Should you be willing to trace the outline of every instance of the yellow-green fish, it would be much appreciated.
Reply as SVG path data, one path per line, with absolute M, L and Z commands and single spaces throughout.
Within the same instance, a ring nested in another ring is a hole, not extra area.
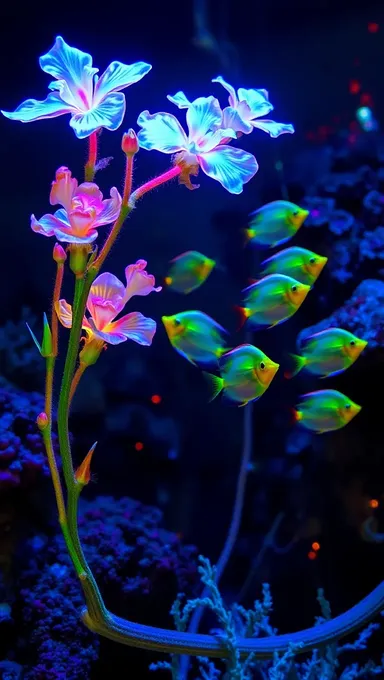
M 200 311 L 193 310 L 179 313 L 172 316 L 163 316 L 162 320 L 169 339 L 175 350 L 194 365 L 202 364 L 207 365 L 217 366 L 219 357 L 226 351 L 226 345 L 225 336 L 228 332 L 208 315 Z
M 203 374 L 211 384 L 212 392 L 211 402 L 222 390 L 225 397 L 241 406 L 245 406 L 248 402 L 256 400 L 262 396 L 269 386 L 280 365 L 271 360 L 263 351 L 250 344 L 243 344 L 223 354 L 219 361 L 220 377 L 207 373 Z
M 241 319 L 242 324 L 248 320 L 248 324 L 255 329 L 261 327 L 271 327 L 280 324 L 292 316 L 299 308 L 305 299 L 310 290 L 310 286 L 302 283 L 291 277 L 281 274 L 271 274 L 261 279 L 244 290 L 245 295 L 243 307 L 236 307 Z
M 291 370 L 287 370 L 284 375 L 289 378 L 295 376 L 304 367 L 312 374 L 323 377 L 327 377 L 336 375 L 344 371 L 348 368 L 355 362 L 367 345 L 367 341 L 360 339 L 350 332 L 339 328 L 330 328 L 307 337 L 301 344 L 301 356 L 293 354 L 289 355 L 292 362 L 292 366 Z
M 327 257 L 318 255 L 311 251 L 301 247 L 293 246 L 280 251 L 271 257 L 262 262 L 261 265 L 264 274 L 269 274 L 278 273 L 291 276 L 300 282 L 312 286 L 319 276 L 328 260 Z
M 288 201 L 278 200 L 267 204 L 250 214 L 249 228 L 245 230 L 247 241 L 251 241 L 252 244 L 263 247 L 274 247 L 284 243 L 294 236 L 310 212 Z
M 215 266 L 216 262 L 197 251 L 186 251 L 170 261 L 170 267 L 167 275 L 164 280 L 166 285 L 173 290 L 184 294 L 188 294 L 199 287 L 204 283 Z
M 362 408 L 340 392 L 335 390 L 320 390 L 300 396 L 301 401 L 293 410 L 294 420 L 307 429 L 315 432 L 319 434 L 326 432 L 340 429 L 349 423 L 360 411 Z

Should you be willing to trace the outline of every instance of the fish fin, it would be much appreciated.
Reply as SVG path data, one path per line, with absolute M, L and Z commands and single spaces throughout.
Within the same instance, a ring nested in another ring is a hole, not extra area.
M 342 373 L 347 369 L 343 368 L 329 374 L 321 376 L 318 376 L 320 380 L 321 379 L 325 379 L 329 377 L 333 377 Z
M 223 347 L 219 347 L 215 352 L 215 354 L 219 360 L 223 355 L 224 355 L 233 349 L 234 348 Z
M 209 402 L 213 401 L 218 395 L 222 390 L 224 386 L 224 379 L 219 376 L 214 375 L 210 373 L 203 371 L 202 373 L 204 377 L 210 388 L 212 394 L 209 400 Z
M 246 228 L 242 230 L 244 247 L 247 246 L 250 241 L 256 236 L 256 232 L 255 229 L 250 228 Z
M 237 314 L 238 318 L 238 322 L 239 324 L 237 329 L 238 331 L 243 327 L 247 320 L 250 316 L 250 309 L 246 307 L 236 306 L 235 304 L 234 309 Z
M 178 353 L 185 359 L 190 363 L 197 368 L 199 368 L 197 364 L 183 351 L 178 348 L 175 348 Z
M 291 423 L 293 424 L 300 423 L 302 420 L 303 415 L 301 411 L 293 407 L 288 410 L 290 410 L 291 418 Z
M 254 285 L 256 283 L 262 279 L 253 278 L 249 278 L 248 281 L 250 287 Z
M 284 371 L 284 377 L 288 379 L 292 378 L 298 374 L 306 364 L 307 360 L 306 358 L 292 353 L 288 353 L 287 357 L 288 356 L 290 360 L 290 367 Z

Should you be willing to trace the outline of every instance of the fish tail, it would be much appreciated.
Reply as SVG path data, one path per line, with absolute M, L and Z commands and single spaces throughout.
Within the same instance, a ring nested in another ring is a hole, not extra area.
M 247 320 L 250 316 L 252 311 L 248 308 L 235 305 L 234 309 L 238 317 L 238 322 L 239 324 L 237 330 L 240 330 L 244 325 Z
M 302 420 L 303 416 L 302 411 L 299 410 L 293 407 L 291 408 L 290 409 L 291 419 L 291 423 L 294 424 L 298 423 Z
M 288 379 L 292 378 L 298 374 L 306 364 L 307 362 L 306 358 L 295 354 L 288 353 L 287 355 L 290 361 L 290 366 L 286 369 L 284 373 L 284 377 Z
M 224 386 L 224 379 L 219 376 L 214 375 L 210 373 L 203 371 L 202 373 L 204 377 L 208 384 L 211 391 L 211 396 L 209 400 L 210 402 L 214 400 L 222 390 Z
M 254 238 L 256 234 L 256 230 L 251 228 L 246 228 L 241 231 L 243 232 L 244 246 L 245 246 Z

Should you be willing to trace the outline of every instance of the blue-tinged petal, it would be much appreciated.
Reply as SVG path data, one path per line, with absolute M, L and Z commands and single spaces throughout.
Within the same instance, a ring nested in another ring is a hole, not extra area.
M 271 137 L 275 138 L 282 134 L 286 133 L 293 134 L 294 132 L 294 128 L 292 124 L 277 123 L 271 120 L 260 120 L 252 121 L 252 125 L 256 128 L 258 128 L 268 133 Z
M 94 95 L 94 104 L 99 102 L 110 93 L 119 91 L 139 81 L 151 70 L 152 66 L 144 62 L 137 62 L 131 65 L 127 65 L 118 61 L 113 61 L 104 72 L 96 83 Z
M 244 119 L 240 114 L 238 110 L 232 107 L 226 107 L 223 111 L 222 126 L 225 128 L 232 128 L 236 132 L 241 132 L 245 134 L 249 134 L 253 130 L 253 126 L 251 124 L 248 119 L 251 115 L 250 109 L 247 104 L 243 103 L 242 108 L 247 107 L 247 119 Z
M 207 132 L 212 130 L 221 125 L 222 115 L 222 111 L 218 100 L 212 96 L 208 97 L 200 97 L 193 101 L 190 107 L 188 108 L 186 118 L 189 131 L 189 141 L 197 143 L 205 136 Z
M 223 187 L 233 194 L 240 194 L 243 189 L 243 185 L 252 179 L 258 170 L 258 163 L 253 155 L 238 148 L 224 145 L 210 152 L 198 157 L 199 163 L 202 169 L 207 175 L 221 183 Z
M 73 112 L 73 107 L 64 104 L 58 93 L 50 93 L 46 99 L 42 101 L 31 99 L 26 100 L 16 108 L 14 112 L 0 111 L 4 116 L 12 120 L 17 120 L 25 123 L 41 119 L 56 117 L 68 113 Z
M 178 120 L 173 115 L 163 112 L 159 112 L 151 115 L 147 109 L 141 113 L 137 120 L 138 125 L 143 129 L 138 132 L 138 138 L 140 147 L 148 150 L 154 149 L 168 154 L 177 152 L 187 148 L 188 142 L 186 135 Z
M 68 232 L 64 229 L 57 228 L 54 233 L 57 240 L 61 242 L 77 244 L 82 245 L 92 243 L 97 238 L 98 234 L 96 230 L 89 230 L 85 236 L 77 236 L 72 234 Z
M 71 117 L 70 124 L 78 138 L 82 139 L 87 137 L 100 128 L 103 127 L 111 131 L 118 129 L 123 120 L 125 112 L 125 97 L 123 93 L 111 93 L 105 97 L 101 103 L 84 113 L 75 114 Z
M 219 83 L 228 91 L 229 95 L 229 103 L 231 107 L 236 107 L 236 106 L 238 102 L 236 94 L 235 89 L 222 78 L 222 76 L 219 76 L 211 80 L 215 83 L 217 82 Z
M 99 70 L 92 67 L 92 56 L 68 45 L 61 36 L 58 36 L 54 45 L 48 53 L 40 57 L 39 61 L 41 69 L 59 80 L 64 80 L 67 84 L 73 99 L 80 108 L 90 106 L 92 101 L 93 89 L 93 77 Z
M 167 99 L 173 103 L 180 109 L 188 108 L 191 106 L 191 102 L 187 99 L 186 95 L 181 91 L 178 91 L 174 96 L 168 95 L 167 94 Z
M 257 117 L 261 116 L 266 115 L 273 109 L 273 105 L 268 101 L 268 92 L 263 89 L 252 89 L 238 88 L 238 94 L 239 102 L 245 101 L 248 105 L 252 113 L 252 117 Z
M 236 139 L 237 137 L 236 133 L 233 129 L 227 128 L 220 128 L 212 132 L 208 132 L 205 136 L 201 141 L 200 145 L 194 144 L 190 144 L 189 151 L 198 155 L 204 153 L 210 152 L 225 140 L 228 141 L 231 139 Z
M 70 227 L 68 220 L 67 215 L 65 210 L 61 209 L 52 214 L 44 214 L 38 221 L 34 214 L 31 215 L 31 227 L 33 231 L 48 237 L 55 235 L 57 229 L 66 229 Z

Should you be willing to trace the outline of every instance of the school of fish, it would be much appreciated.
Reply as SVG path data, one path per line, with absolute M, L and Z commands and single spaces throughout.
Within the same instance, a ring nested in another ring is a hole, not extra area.
M 228 332 L 213 319 L 202 311 L 194 310 L 161 317 L 170 342 L 174 349 L 192 364 L 201 368 L 211 391 L 211 401 L 221 393 L 224 399 L 241 406 L 257 400 L 266 392 L 279 369 L 279 364 L 270 359 L 262 350 L 252 344 L 243 344 L 230 349 L 227 344 Z M 284 248 L 262 262 L 260 276 L 243 290 L 243 305 L 236 307 L 241 321 L 252 331 L 276 326 L 290 319 L 302 305 L 327 263 L 327 257 L 298 246 Z M 367 345 L 366 341 L 341 328 L 330 328 L 303 339 L 297 353 L 288 355 L 290 366 L 284 372 L 285 378 L 292 378 L 303 369 L 314 376 L 322 379 L 337 375 L 353 365 Z M 289 241 L 299 230 L 309 213 L 293 203 L 282 199 L 267 204 L 251 213 L 248 227 L 245 231 L 246 241 L 256 248 L 275 248 Z M 362 408 L 342 393 L 332 389 L 322 389 L 301 396 L 299 402 L 293 410 L 294 421 L 301 426 L 318 434 L 340 429 L 350 422 Z M 217 264 L 214 260 L 197 251 L 186 251 L 169 262 L 169 269 L 164 281 L 170 289 L 183 294 L 188 294 L 200 287 L 207 279 Z

